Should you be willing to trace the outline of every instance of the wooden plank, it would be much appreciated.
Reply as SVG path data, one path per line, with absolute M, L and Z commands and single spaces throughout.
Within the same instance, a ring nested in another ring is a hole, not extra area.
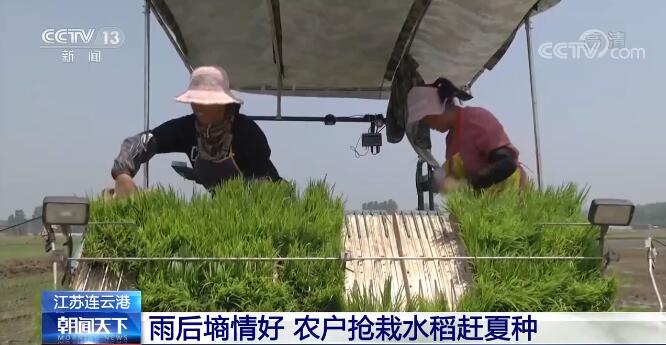
M 414 227 L 417 235 L 416 240 L 421 252 L 421 256 L 425 257 L 430 255 L 428 249 L 428 245 L 424 227 L 424 223 L 421 215 L 417 213 L 413 214 Z M 431 278 L 435 273 L 432 269 L 431 261 L 424 260 L 420 262 L 422 266 L 423 274 L 422 282 L 423 282 L 425 288 L 423 297 L 428 300 L 432 300 L 435 295 L 435 290 Z
M 79 264 L 77 270 L 73 277 L 73 281 L 72 286 L 74 290 L 86 290 L 86 286 L 90 278 L 91 273 L 90 264 L 83 262 Z
M 427 263 L 433 273 L 430 277 L 431 285 L 433 288 L 434 294 L 432 297 L 433 301 L 443 294 L 446 295 L 448 283 L 446 283 L 448 275 L 441 261 L 439 260 L 431 260 Z M 424 244 L 427 249 L 427 255 L 433 257 L 441 256 L 437 243 L 435 232 L 437 231 L 437 227 L 431 221 L 430 214 L 422 214 L 421 218 L 423 229 L 423 237 L 422 239 Z
M 387 251 L 385 240 L 383 224 L 380 220 L 381 214 L 373 214 L 366 216 L 367 225 L 372 228 L 372 236 L 370 240 L 373 244 L 374 252 L 373 256 L 376 256 L 384 258 L 390 257 L 390 255 Z M 378 277 L 378 289 L 381 295 L 384 295 L 385 282 L 390 278 L 391 274 L 390 269 L 391 261 L 382 260 L 375 263 L 375 267 Z M 391 295 L 393 298 L 393 293 L 391 289 Z
M 449 279 L 451 273 L 447 266 L 449 262 L 439 260 L 433 262 L 437 273 L 435 282 L 438 295 L 434 297 L 438 298 L 443 295 L 448 301 L 450 297 L 448 293 L 450 284 Z M 430 213 L 424 217 L 427 224 L 427 236 L 431 252 L 433 256 L 444 256 L 444 253 L 442 253 L 440 243 L 437 241 L 441 241 L 441 225 L 437 222 L 433 222 L 432 213 Z
M 423 257 L 424 254 L 419 242 L 419 236 L 415 221 L 413 214 L 410 214 L 405 217 L 405 223 L 407 228 L 411 235 L 409 244 L 410 244 L 413 254 L 412 256 Z M 428 295 L 427 286 L 423 280 L 426 275 L 424 268 L 423 261 L 412 261 L 414 266 L 415 272 L 416 290 L 418 294 L 415 293 L 412 295 L 424 298 Z
M 469 263 L 466 261 L 456 261 L 453 267 L 455 270 L 453 289 L 457 297 L 460 298 L 467 290 L 471 285 L 473 278 Z M 461 236 L 455 230 L 450 221 L 442 216 L 440 216 L 440 221 L 448 236 L 448 249 L 451 253 L 451 255 L 458 256 L 466 256 L 466 252 L 464 249 L 464 243 Z
M 357 221 L 357 228 L 360 234 L 361 253 L 364 258 L 370 256 L 370 245 L 368 239 L 368 232 L 365 226 L 365 223 L 362 215 L 357 215 L 356 219 Z M 363 260 L 361 263 L 363 267 L 364 275 L 364 280 L 363 284 L 364 290 L 367 293 L 375 294 L 374 290 L 375 286 L 374 282 L 375 280 L 374 274 L 373 263 L 367 260 Z
M 364 256 L 367 257 L 372 256 L 376 256 L 378 250 L 375 235 L 376 232 L 369 221 L 372 216 L 364 213 L 361 218 L 366 237 Z M 383 284 L 381 281 L 381 273 L 380 273 L 382 261 L 377 261 L 374 260 L 365 262 L 370 264 L 370 270 L 372 273 L 370 281 L 368 282 L 374 296 L 379 297 L 381 293 L 381 288 Z
M 414 256 L 424 257 L 425 253 L 421 244 L 419 231 L 414 214 L 413 213 L 405 218 L 405 223 L 408 230 L 412 235 L 410 238 L 410 245 L 416 255 Z M 426 299 L 430 294 L 430 288 L 428 283 L 425 279 L 427 275 L 426 271 L 426 267 L 423 260 L 418 261 L 414 261 L 416 270 L 417 287 L 418 295 Z M 414 292 L 413 295 L 417 295 Z
M 406 296 L 405 285 L 407 283 L 404 279 L 403 264 L 398 261 L 392 261 L 391 263 L 392 285 L 393 293 L 395 297 L 394 301 L 401 301 L 398 305 L 401 309 L 405 307 Z M 402 256 L 398 248 L 398 241 L 395 235 L 394 218 L 395 217 L 386 215 L 382 217 L 383 227 L 385 232 L 384 236 L 388 246 L 388 254 L 392 257 L 400 257 Z
M 410 239 L 411 234 L 407 229 L 406 216 L 401 213 L 396 216 L 395 230 L 396 244 L 396 248 L 403 254 L 400 256 L 417 256 L 417 254 L 412 246 Z M 418 294 L 419 285 L 418 282 L 418 268 L 415 261 L 402 261 L 403 275 L 403 283 L 405 286 L 405 294 L 408 299 Z
M 357 233 L 358 245 L 358 257 L 362 257 L 366 255 L 363 249 L 365 245 L 364 241 L 366 236 L 365 233 L 361 228 L 361 223 L 359 219 L 360 215 L 355 213 L 353 222 Z M 368 280 L 370 280 L 369 276 L 371 273 L 368 269 L 366 263 L 363 261 L 357 261 L 359 269 L 360 275 L 358 279 L 358 284 L 361 292 L 367 291 L 368 287 L 366 285 Z
M 343 245 L 344 251 L 349 253 L 352 257 L 356 255 L 355 250 L 355 246 L 356 242 L 355 237 L 349 223 L 350 215 L 346 215 L 344 221 L 344 232 Z M 354 261 L 345 262 L 345 288 L 347 292 L 351 291 L 356 280 L 356 269 Z
M 362 256 L 361 245 L 361 235 L 358 229 L 357 224 L 356 214 L 348 215 L 348 227 L 349 227 L 353 242 L 352 243 L 352 257 L 358 257 Z M 354 273 L 354 282 L 357 287 L 362 290 L 364 282 L 364 268 L 361 261 L 351 261 L 351 267 Z
M 439 288 L 439 293 L 445 296 L 450 309 L 458 299 L 453 292 L 452 280 L 455 275 L 455 269 L 452 267 L 455 265 L 455 261 L 448 260 L 446 261 L 437 261 L 436 265 L 439 272 L 437 284 Z M 433 256 L 451 256 L 451 254 L 446 250 L 447 240 L 444 235 L 443 224 L 439 221 L 439 217 L 435 214 L 428 214 L 429 232 L 429 241 L 433 252 Z
M 445 255 L 450 256 L 462 256 L 458 253 L 454 249 L 458 244 L 459 237 L 453 236 L 448 220 L 438 215 L 436 221 L 440 224 L 442 231 L 441 237 L 442 245 L 442 250 Z M 451 310 L 455 310 L 459 300 L 462 295 L 458 288 L 460 284 L 460 266 L 466 263 L 462 261 L 448 261 L 447 266 L 451 272 L 449 281 L 450 289 L 449 293 L 453 295 L 449 303 Z
M 429 233 L 429 223 L 427 220 L 427 215 L 422 214 L 418 214 L 415 220 L 419 227 L 420 241 L 424 250 L 424 256 L 433 256 Z M 436 262 L 432 260 L 425 260 L 424 264 L 426 268 L 426 279 L 429 283 L 431 294 L 428 298 L 428 300 L 434 300 L 439 292 L 437 284 L 437 278 L 438 272 L 436 268 Z
M 78 270 L 79 270 L 73 277 L 71 285 L 73 289 L 81 291 L 85 290 L 92 291 L 107 291 L 116 290 L 119 279 L 117 275 L 110 269 L 108 265 L 100 264 L 80 263 Z
M 396 303 L 401 302 L 395 305 L 402 310 L 405 301 L 403 283 L 403 274 L 400 261 L 390 261 L 390 270 L 392 294 Z M 383 215 L 381 219 L 383 226 L 384 234 L 383 234 L 388 255 L 392 257 L 400 257 L 401 255 L 396 246 L 397 241 L 395 238 L 395 234 L 393 224 L 393 217 L 388 215 Z
M 378 220 L 380 216 L 379 214 L 368 214 L 365 216 L 366 222 L 366 226 L 371 231 L 369 239 L 368 237 L 372 249 L 371 256 L 387 257 L 383 242 L 384 232 L 380 222 Z M 379 299 L 384 293 L 384 288 L 386 280 L 389 278 L 390 274 L 389 268 L 391 264 L 387 261 L 383 260 L 373 261 L 373 269 L 375 273 L 376 280 L 375 283 Z
M 460 237 L 455 234 L 448 220 L 440 216 L 438 220 L 442 225 L 443 235 L 445 240 L 443 243 L 443 247 L 447 254 L 451 256 L 464 256 L 464 253 L 461 253 L 458 249 L 460 245 L 462 245 Z M 462 261 L 456 261 L 452 263 L 452 268 L 454 271 L 455 275 L 453 278 L 457 281 L 461 281 L 460 269 L 466 265 L 466 262 Z

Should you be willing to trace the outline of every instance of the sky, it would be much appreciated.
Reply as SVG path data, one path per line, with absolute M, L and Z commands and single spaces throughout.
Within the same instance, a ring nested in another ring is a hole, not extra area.
M 46 195 L 93 195 L 114 184 L 109 173 L 123 138 L 143 130 L 143 0 L 72 0 L 68 1 L 0 0 L 0 187 L 0 220 L 23 208 L 28 216 Z M 666 124 L 663 109 L 666 51 L 664 44 L 666 1 L 653 0 L 564 0 L 557 6 L 533 19 L 534 68 L 539 115 L 544 183 L 551 185 L 573 182 L 590 186 L 590 197 L 616 197 L 644 203 L 666 200 L 666 158 L 663 135 Z M 403 210 L 416 209 L 414 177 L 417 158 L 406 139 L 397 144 L 384 143 L 380 155 L 357 158 L 351 150 L 368 126 L 356 124 L 287 123 L 259 122 L 272 147 L 272 159 L 282 176 L 303 186 L 309 179 L 327 178 L 346 201 L 346 209 L 359 209 L 364 201 L 394 199 Z M 486 71 L 472 87 L 474 99 L 466 104 L 485 107 L 496 115 L 521 153 L 520 159 L 531 171 L 536 172 L 529 77 L 525 33 L 521 28 L 506 55 L 492 71 Z M 191 113 L 190 108 L 173 100 L 188 84 L 189 74 L 159 25 L 153 19 L 151 34 L 151 123 L 153 127 L 169 119 Z M 102 51 L 100 63 L 88 63 L 86 51 L 75 52 L 74 63 L 63 63 L 58 49 L 40 49 L 42 32 L 47 28 L 116 26 L 124 32 L 125 42 L 121 48 Z M 643 48 L 645 59 L 545 59 L 535 49 L 543 43 L 574 42 L 588 29 L 624 33 L 626 48 Z M 386 101 L 353 99 L 283 98 L 283 115 L 314 116 L 332 113 L 339 116 L 386 112 Z M 188 195 L 193 185 L 171 171 L 170 161 L 187 159 L 183 154 L 157 155 L 150 163 L 151 184 L 174 185 Z M 242 111 L 249 115 L 274 115 L 275 97 L 240 94 L 245 101 Z M 434 155 L 443 162 L 444 136 L 433 131 Z M 142 183 L 141 172 L 135 182 Z

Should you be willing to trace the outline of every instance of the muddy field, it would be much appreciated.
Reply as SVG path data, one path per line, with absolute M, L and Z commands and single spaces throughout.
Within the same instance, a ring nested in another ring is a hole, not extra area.
M 0 236 L 0 290 L 3 294 L 0 298 L 0 345 L 21 345 L 39 342 L 39 328 L 40 290 L 52 288 L 52 268 L 50 258 L 44 251 L 44 245 L 40 237 L 22 237 Z M 611 263 L 609 273 L 617 276 L 620 281 L 620 297 L 617 304 L 618 310 L 635 311 L 656 311 L 657 301 L 648 272 L 644 240 L 630 239 L 609 240 L 607 246 L 615 251 L 619 256 L 620 261 Z M 666 247 L 657 247 L 661 254 L 657 259 L 656 277 L 662 292 L 662 298 L 666 301 Z M 609 238 L 645 237 L 648 232 L 610 232 Z M 650 231 L 651 236 L 666 237 L 666 230 Z
M 40 293 L 42 289 L 52 288 L 52 268 L 49 256 L 44 252 L 42 238 L 34 237 L 6 237 L 0 237 L 0 290 L 2 294 L 0 298 L 0 345 L 38 343 L 34 340 L 39 340 L 38 328 L 39 324 L 40 298 Z

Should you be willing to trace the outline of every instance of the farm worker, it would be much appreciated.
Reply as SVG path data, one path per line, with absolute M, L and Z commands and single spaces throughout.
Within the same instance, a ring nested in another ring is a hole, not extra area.
M 519 152 L 512 144 L 502 125 L 491 112 L 481 107 L 461 106 L 459 100 L 469 100 L 472 96 L 454 86 L 452 82 L 444 78 L 440 78 L 432 85 L 413 87 L 408 94 L 408 123 L 414 125 L 423 122 L 427 127 L 446 134 L 446 160 L 443 166 L 435 171 L 435 178 L 441 193 L 448 193 L 466 183 L 470 185 L 477 191 L 491 187 L 495 190 L 504 190 L 508 188 L 521 188 L 526 182 L 526 176 L 519 162 Z
M 138 189 L 132 179 L 138 171 L 141 164 L 146 162 L 156 154 L 176 152 L 185 153 L 188 157 L 193 168 L 193 180 L 210 190 L 217 185 L 227 180 L 241 175 L 248 179 L 263 178 L 275 181 L 282 180 L 270 159 L 271 151 L 265 135 L 260 128 L 251 118 L 238 112 L 243 102 L 231 92 L 227 74 L 222 68 L 215 66 L 202 66 L 193 71 L 188 89 L 176 98 L 176 101 L 191 104 L 192 114 L 170 120 L 149 131 L 126 138 L 122 143 L 120 152 L 114 162 L 111 173 L 115 183 L 115 196 L 124 197 Z

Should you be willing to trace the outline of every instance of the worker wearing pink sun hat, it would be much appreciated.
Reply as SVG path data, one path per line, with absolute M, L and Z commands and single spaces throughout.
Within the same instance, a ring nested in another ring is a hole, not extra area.
M 210 190 L 230 179 L 241 176 L 250 179 L 266 179 L 277 181 L 282 180 L 270 158 L 271 152 L 266 136 L 256 123 L 249 117 L 238 112 L 243 101 L 231 91 L 228 75 L 223 68 L 216 66 L 203 66 L 195 69 L 192 73 L 189 86 L 183 93 L 176 97 L 176 101 L 191 104 L 192 114 L 169 120 L 151 130 L 126 138 L 122 143 L 120 152 L 115 160 L 111 172 L 116 186 L 114 194 L 121 197 L 132 193 L 138 189 L 132 178 L 136 175 L 141 165 L 149 160 L 156 154 L 177 152 L 186 154 L 192 166 L 191 176 L 186 176 Z

